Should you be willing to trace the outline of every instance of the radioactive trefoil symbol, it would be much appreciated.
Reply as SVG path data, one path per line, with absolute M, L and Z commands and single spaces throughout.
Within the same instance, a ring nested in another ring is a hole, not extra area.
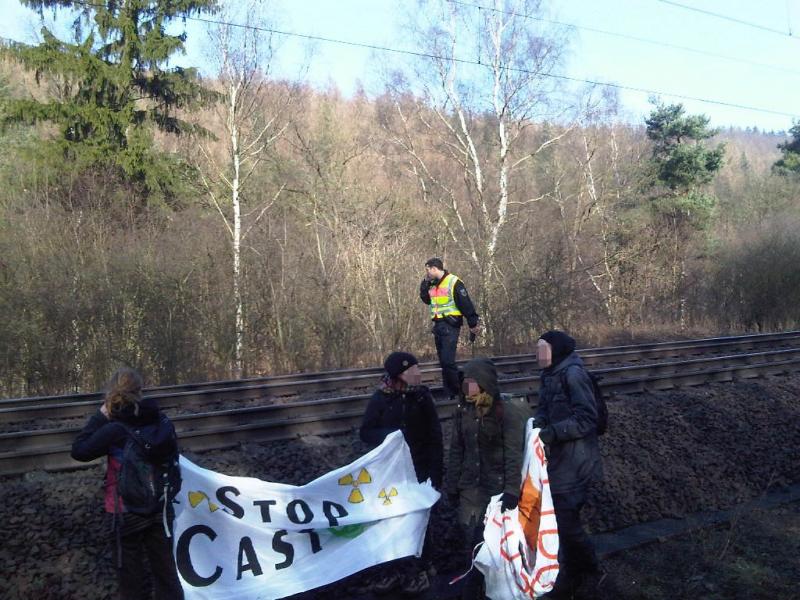
M 391 505 L 392 503 L 391 498 L 397 496 L 398 493 L 395 487 L 391 487 L 391 489 L 387 492 L 384 487 L 380 492 L 378 498 L 384 498 L 383 505 Z
M 344 486 L 353 486 L 348 497 L 348 502 L 353 503 L 360 503 L 364 501 L 364 497 L 359 487 L 362 485 L 372 483 L 372 478 L 368 471 L 363 467 L 355 479 L 351 473 L 338 479 L 338 484 Z
M 208 505 L 209 511 L 213 513 L 220 508 L 220 507 L 211 501 L 205 492 L 199 491 L 189 491 L 188 494 L 189 503 L 192 508 L 196 508 L 199 504 L 205 500 L 208 501 Z

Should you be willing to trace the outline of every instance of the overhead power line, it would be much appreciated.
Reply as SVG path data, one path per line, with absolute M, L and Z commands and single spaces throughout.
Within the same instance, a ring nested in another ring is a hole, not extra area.
M 800 76 L 800 71 L 781 66 L 753 61 L 743 58 L 713 52 L 697 48 L 660 41 L 633 35 L 610 31 L 593 27 L 555 20 L 520 12 L 503 10 L 489 6 L 456 0 L 445 0 L 452 4 L 518 17 L 553 25 L 561 26 L 636 42 L 661 47 L 683 51 L 753 66 L 770 69 Z
M 683 9 L 703 14 L 753 28 L 791 38 L 799 39 L 792 34 L 791 30 L 787 31 L 772 28 L 748 21 L 739 19 L 722 14 L 687 5 L 671 0 L 657 0 L 657 1 Z
M 490 66 L 477 61 L 450 56 L 436 55 L 419 51 L 400 49 L 386 46 L 281 30 L 262 26 L 251 25 L 193 16 L 187 16 L 186 19 L 213 25 L 222 25 L 308 40 L 397 54 L 445 61 L 488 68 Z M 663 96 L 721 106 L 793 118 L 800 118 L 800 114 L 780 111 L 730 102 L 627 85 L 568 76 L 560 74 L 538 72 L 519 67 L 501 66 L 503 70 L 539 76 L 552 79 L 594 85 L 647 94 L 651 96 Z M 105 5 L 78 0 L 74 0 L 74 4 L 97 8 L 106 8 Z

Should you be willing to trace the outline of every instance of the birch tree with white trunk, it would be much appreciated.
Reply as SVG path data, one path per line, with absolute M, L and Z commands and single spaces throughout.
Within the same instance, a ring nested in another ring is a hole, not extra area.
M 270 79 L 276 51 L 272 34 L 265 32 L 267 4 L 260 0 L 250 0 L 245 6 L 228 2 L 222 5 L 217 15 L 220 23 L 209 27 L 210 48 L 217 72 L 219 99 L 215 112 L 217 123 L 213 131 L 222 131 L 217 142 L 202 142 L 199 147 L 201 158 L 198 169 L 210 201 L 220 216 L 230 240 L 232 255 L 232 283 L 231 298 L 235 315 L 235 333 L 232 364 L 234 377 L 241 377 L 244 369 L 245 309 L 243 298 L 244 279 L 242 257 L 245 242 L 250 232 L 268 212 L 283 191 L 283 186 L 278 186 L 271 195 L 256 194 L 248 185 L 270 149 L 283 134 L 288 126 L 290 108 L 296 96 L 297 88 Z M 238 27 L 233 23 L 243 23 L 254 27 Z
M 387 118 L 386 128 L 409 174 L 417 180 L 421 196 L 435 211 L 436 226 L 444 235 L 439 241 L 440 247 L 455 247 L 473 266 L 479 276 L 479 307 L 489 327 L 496 295 L 503 292 L 501 254 L 504 229 L 512 215 L 544 197 L 531 178 L 530 162 L 542 151 L 559 140 L 573 127 L 561 103 L 557 109 L 553 101 L 560 80 L 551 76 L 559 69 L 566 44 L 565 31 L 543 28 L 538 18 L 543 14 L 541 3 L 535 0 L 493 0 L 480 6 L 448 0 L 421 1 L 415 37 L 428 57 L 420 58 L 418 69 L 395 94 L 394 115 Z

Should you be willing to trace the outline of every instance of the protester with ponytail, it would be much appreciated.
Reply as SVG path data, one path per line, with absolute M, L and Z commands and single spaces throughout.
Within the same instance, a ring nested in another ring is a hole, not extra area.
M 171 532 L 174 513 L 171 503 L 164 502 L 163 510 L 157 510 L 151 514 L 141 514 L 127 510 L 118 490 L 118 482 L 125 447 L 131 436 L 139 436 L 147 441 L 147 454 L 154 462 L 175 460 L 177 456 L 177 441 L 174 427 L 167 417 L 160 412 L 154 399 L 142 397 L 143 378 L 137 371 L 123 366 L 115 372 L 108 383 L 103 404 L 91 417 L 73 443 L 71 456 L 78 461 L 87 462 L 104 456 L 108 458 L 105 482 L 105 510 L 111 517 L 120 599 L 125 600 L 151 599 L 154 587 L 156 600 L 180 600 L 184 597 L 173 557 Z M 151 577 L 147 577 L 146 566 L 149 562 Z M 152 587 L 147 583 L 152 580 Z

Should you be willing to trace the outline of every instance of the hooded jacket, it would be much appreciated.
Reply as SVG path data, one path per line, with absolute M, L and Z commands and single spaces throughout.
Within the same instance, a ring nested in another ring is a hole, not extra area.
M 140 432 L 150 445 L 148 456 L 153 462 L 160 462 L 173 456 L 177 451 L 177 442 L 174 426 L 168 418 L 160 412 L 155 400 L 144 397 L 139 403 L 138 415 L 133 405 L 127 405 L 123 411 L 109 419 L 99 410 L 92 416 L 73 442 L 71 453 L 72 458 L 81 462 L 88 462 L 106 455 L 108 459 L 105 481 L 105 510 L 110 513 L 125 512 L 121 500 L 116 492 L 117 482 L 124 447 L 129 435 L 122 423 Z
M 493 397 L 492 406 L 483 417 L 479 416 L 473 403 L 467 402 L 463 395 L 454 414 L 453 432 L 450 445 L 446 489 L 450 495 L 468 489 L 477 489 L 486 501 L 493 495 L 503 492 L 507 492 L 516 496 L 520 495 L 522 462 L 524 447 L 524 428 L 530 415 L 525 400 L 507 399 L 500 395 L 496 367 L 489 358 L 475 358 L 463 367 L 464 378 L 474 379 L 484 391 Z
M 552 493 L 567 493 L 580 490 L 592 482 L 602 479 L 603 472 L 597 433 L 597 409 L 591 381 L 580 357 L 572 350 L 565 354 L 564 347 L 541 336 L 553 346 L 554 365 L 541 371 L 540 380 L 539 402 L 536 412 L 536 419 L 542 419 L 554 430 L 555 440 L 549 445 L 548 472 Z M 557 332 L 569 339 L 574 350 L 574 340 L 561 332 Z
M 437 489 L 441 488 L 443 464 L 443 448 L 441 426 L 431 393 L 426 386 L 417 386 L 400 390 L 392 387 L 386 378 L 373 394 L 367 407 L 360 430 L 360 437 L 366 443 L 374 447 L 382 443 L 386 436 L 393 431 L 401 430 L 409 447 L 418 480 L 422 482 L 430 478 L 432 483 Z

